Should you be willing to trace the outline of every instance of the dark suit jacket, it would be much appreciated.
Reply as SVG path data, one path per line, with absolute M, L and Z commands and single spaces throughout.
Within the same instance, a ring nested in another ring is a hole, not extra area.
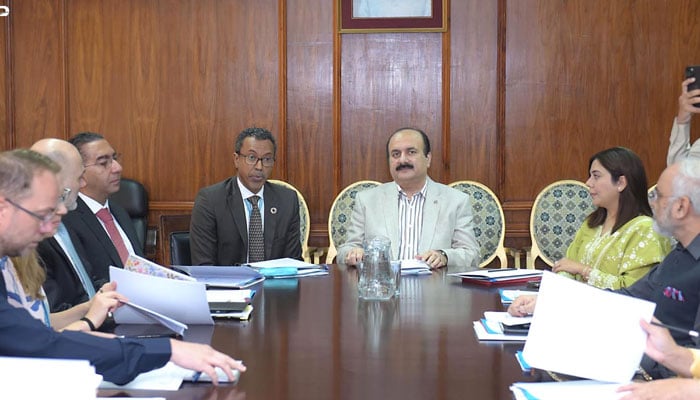
M 123 264 L 115 247 L 107 233 L 96 216 L 82 199 L 78 198 L 78 207 L 69 213 L 62 219 L 67 229 L 80 244 L 81 249 L 76 248 L 77 251 L 84 251 L 84 254 L 78 254 L 83 259 L 88 260 L 89 264 L 85 267 L 97 289 L 109 280 L 109 265 L 123 268 Z M 131 219 L 126 211 L 115 202 L 109 202 L 111 212 L 118 223 L 124 231 L 137 255 L 143 256 L 143 251 Z
M 246 210 L 235 176 L 226 180 L 200 190 L 195 201 L 191 219 L 190 234 L 191 260 L 193 265 L 234 265 L 247 263 L 248 236 L 246 218 Z M 302 259 L 300 236 L 299 206 L 296 192 L 285 187 L 267 182 L 264 188 L 264 227 L 265 259 L 290 258 Z
M 46 271 L 46 279 L 43 285 L 51 308 L 51 312 L 56 312 L 66 310 L 90 299 L 84 288 L 68 256 L 63 250 L 57 241 L 53 236 L 40 242 L 37 247 L 37 252 Z M 84 250 L 74 234 L 68 231 L 74 246 L 86 270 L 91 271 L 92 269 L 88 260 L 81 256 L 85 254 Z
M 170 359 L 171 351 L 169 339 L 147 339 L 139 340 L 109 339 L 98 337 L 81 332 L 67 331 L 60 333 L 46 326 L 40 321 L 34 318 L 22 308 L 16 308 L 8 303 L 5 283 L 2 274 L 0 274 L 0 356 L 75 359 L 85 359 L 95 366 L 96 372 L 109 381 L 122 384 L 134 379 L 139 373 L 163 366 Z

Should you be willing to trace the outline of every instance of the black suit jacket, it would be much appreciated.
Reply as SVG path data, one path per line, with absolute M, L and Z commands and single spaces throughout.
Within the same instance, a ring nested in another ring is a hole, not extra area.
M 193 265 L 232 265 L 243 264 L 247 262 L 248 237 L 245 206 L 235 176 L 226 180 L 200 190 L 195 201 L 191 219 L 190 234 L 191 260 Z M 302 259 L 300 236 L 299 204 L 296 192 L 283 186 L 266 182 L 264 189 L 264 225 L 265 259 L 290 258 Z
M 46 279 L 43 285 L 51 308 L 51 312 L 56 312 L 66 310 L 90 299 L 84 288 L 68 256 L 63 250 L 56 239 L 53 236 L 40 242 L 37 247 L 37 252 L 46 271 Z M 92 269 L 88 260 L 80 255 L 86 254 L 80 243 L 75 236 L 75 234 L 69 231 L 70 238 L 86 270 L 91 271 Z
M 90 264 L 85 267 L 97 289 L 109 280 L 109 265 L 123 268 L 123 264 L 115 247 L 107 233 L 96 216 L 82 199 L 78 198 L 78 207 L 69 213 L 62 219 L 67 229 L 80 244 L 81 249 L 75 249 L 85 253 L 79 255 L 82 259 L 86 259 Z M 136 254 L 143 257 L 143 250 L 140 244 L 132 221 L 127 212 L 115 202 L 109 202 L 110 211 L 128 238 Z

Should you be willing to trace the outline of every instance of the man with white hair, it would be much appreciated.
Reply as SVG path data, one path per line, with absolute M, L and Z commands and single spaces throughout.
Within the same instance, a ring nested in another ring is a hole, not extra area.
M 40 242 L 37 247 L 37 251 L 44 265 L 47 276 L 43 286 L 50 304 L 51 312 L 56 312 L 66 310 L 91 299 L 95 294 L 95 289 L 88 273 L 89 261 L 78 256 L 84 253 L 81 243 L 71 235 L 60 220 L 66 213 L 59 211 L 54 234 Z M 75 210 L 77 204 L 77 198 L 80 190 L 86 183 L 83 177 L 84 168 L 82 158 L 78 150 L 69 142 L 53 138 L 46 138 L 36 142 L 30 149 L 46 156 L 61 166 L 61 170 L 58 174 L 59 185 L 62 191 L 61 198 L 67 211 Z

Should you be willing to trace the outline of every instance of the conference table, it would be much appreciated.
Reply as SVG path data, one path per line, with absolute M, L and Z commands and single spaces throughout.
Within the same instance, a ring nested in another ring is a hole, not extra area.
M 255 287 L 254 310 L 248 321 L 218 320 L 214 326 L 191 326 L 185 335 L 185 340 L 209 342 L 216 348 L 244 361 L 248 369 L 236 386 L 186 383 L 176 392 L 100 390 L 99 396 L 163 397 L 170 399 L 250 400 L 275 399 L 513 399 L 508 387 L 512 382 L 532 380 L 521 371 L 514 354 L 522 348 L 522 343 L 478 342 L 473 329 L 473 321 L 480 319 L 485 311 L 503 311 L 497 289 L 465 284 L 441 270 L 425 276 L 406 276 L 402 279 L 400 296 L 387 301 L 366 301 L 358 299 L 356 269 L 332 265 L 328 276 L 293 279 L 269 279 Z

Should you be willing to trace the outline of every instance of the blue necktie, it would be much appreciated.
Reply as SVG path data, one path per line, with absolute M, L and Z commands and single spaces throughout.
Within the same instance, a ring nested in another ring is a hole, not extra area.
M 68 254 L 67 255 L 71 261 L 76 273 L 78 276 L 84 288 L 90 299 L 94 298 L 95 290 L 91 280 L 88 275 L 81 260 L 76 251 L 68 232 L 62 222 L 58 227 L 57 234 L 63 243 Z

